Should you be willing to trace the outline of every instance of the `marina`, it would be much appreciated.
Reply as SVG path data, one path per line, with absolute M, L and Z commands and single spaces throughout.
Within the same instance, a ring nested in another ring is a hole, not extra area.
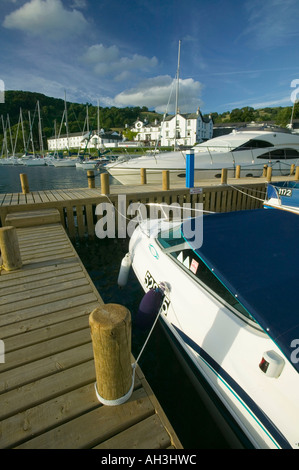
M 228 212 L 237 210 L 262 208 L 265 197 L 268 177 L 243 179 L 225 178 L 225 171 L 221 181 L 205 181 L 203 186 L 196 185 L 193 189 L 165 185 L 161 176 L 161 185 L 145 184 L 130 186 L 125 186 L 110 184 L 108 179 L 100 176 L 94 179 L 94 187 L 88 187 L 87 175 L 85 174 L 86 187 L 42 190 L 30 190 L 31 182 L 29 178 L 27 191 L 19 191 L 0 194 L 1 202 L 0 210 L 1 216 L 1 223 L 3 227 L 13 220 L 19 233 L 25 230 L 30 230 L 31 234 L 36 233 L 36 228 L 30 227 L 25 228 L 18 222 L 27 214 L 26 226 L 34 211 L 36 216 L 40 217 L 39 211 L 56 211 L 54 225 L 59 221 L 61 230 L 67 233 L 66 239 L 72 240 L 73 244 L 80 257 L 85 245 L 89 253 L 90 260 L 86 264 L 92 266 L 89 270 L 91 278 L 98 296 L 103 293 L 104 302 L 116 302 L 128 304 L 134 299 L 133 306 L 133 326 L 136 321 L 136 314 L 142 293 L 139 287 L 135 285 L 132 277 L 127 289 L 107 294 L 109 290 L 108 283 L 116 283 L 121 258 L 125 253 L 127 247 L 125 239 L 119 238 L 115 240 L 99 240 L 95 235 L 95 227 L 103 214 L 95 213 L 96 205 L 109 202 L 113 204 L 117 211 L 127 215 L 129 205 L 133 203 L 153 204 L 171 204 L 176 201 L 179 205 L 188 204 L 194 209 L 195 204 L 202 203 L 205 210 L 216 212 Z M 232 446 L 237 446 L 234 442 L 226 443 L 225 425 L 220 427 L 215 417 L 206 417 L 206 427 L 212 426 L 210 441 L 206 442 L 202 434 L 192 420 L 196 406 L 194 401 L 191 407 L 190 421 L 186 423 L 182 416 L 172 417 L 174 404 L 169 394 L 161 395 L 161 377 L 154 386 L 154 395 L 162 398 L 162 406 L 168 420 L 175 429 L 173 436 L 179 436 L 183 426 L 196 426 L 190 441 L 187 437 L 187 446 L 176 437 L 176 447 L 194 448 L 194 441 L 196 447 L 212 448 Z M 98 284 L 98 277 L 99 261 L 94 260 L 102 258 L 101 251 L 106 245 L 108 250 L 122 247 L 122 252 L 116 260 L 109 259 L 106 273 L 107 279 L 104 288 Z M 171 368 L 169 362 L 165 364 L 161 355 L 158 369 L 163 367 L 163 376 L 166 370 L 176 378 L 176 369 L 181 367 L 171 355 Z M 140 331 L 133 329 L 133 353 L 135 358 L 142 346 Z M 54 257 L 53 261 L 42 261 L 52 269 L 51 264 L 56 263 L 57 253 L 56 242 L 48 240 L 46 244 Z M 157 358 L 153 357 L 154 351 L 153 345 L 158 340 L 153 336 L 148 354 L 155 363 Z M 158 372 L 151 367 L 145 367 L 145 377 L 150 377 Z M 116 225 L 116 234 L 123 228 L 122 219 L 117 216 Z M 156 325 L 156 337 L 162 338 L 164 333 L 159 324 Z M 297 178 L 297 173 L 284 178 L 292 181 Z M 64 256 L 68 257 L 65 247 L 61 246 Z M 84 299 L 85 294 L 81 293 L 80 287 L 78 297 Z M 101 445 L 111 449 L 109 440 L 107 445 L 103 443 Z M 37 442 L 43 442 L 43 438 L 37 436 Z M 167 445 L 174 446 L 170 438 Z M 7 278 L 9 274 L 4 274 L 0 279 Z M 181 371 L 179 380 L 182 380 L 183 372 Z M 273 183 L 279 177 L 272 177 Z M 50 435 L 55 436 L 54 428 Z M 206 404 L 202 404 L 202 408 L 207 408 Z M 91 351 L 90 338 L 89 334 L 89 347 Z M 143 362 L 140 366 L 144 372 Z M 216 429 L 212 423 L 217 422 Z M 141 445 L 148 446 L 144 441 Z M 17 183 L 21 188 L 21 181 Z M 163 356 L 165 346 L 163 343 Z M 162 348 L 159 344 L 158 351 Z M 55 238 L 59 239 L 56 233 Z M 174 388 L 171 393 L 175 393 Z

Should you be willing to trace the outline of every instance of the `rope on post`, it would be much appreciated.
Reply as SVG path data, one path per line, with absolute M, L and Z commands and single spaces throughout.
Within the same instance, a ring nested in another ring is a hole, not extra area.
M 94 356 L 96 376 L 96 393 L 99 401 L 108 406 L 114 406 L 123 403 L 129 399 L 134 387 L 134 383 L 135 367 L 132 372 L 131 355 L 131 315 L 129 310 L 123 306 L 116 304 L 105 304 L 93 310 L 89 317 Z

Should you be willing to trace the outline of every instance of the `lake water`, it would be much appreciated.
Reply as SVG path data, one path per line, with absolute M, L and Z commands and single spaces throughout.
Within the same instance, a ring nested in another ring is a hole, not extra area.
M 221 449 L 228 448 L 228 444 L 209 414 L 179 363 L 159 323 L 158 322 L 140 359 L 139 364 L 183 445 L 184 449 Z M 136 358 L 146 338 L 147 334 L 138 327 L 137 316 L 138 306 L 144 294 L 132 271 L 130 275 L 127 287 L 120 289 L 117 285 L 119 267 L 122 259 L 128 250 L 128 240 L 112 239 L 97 240 L 86 240 L 74 243 L 76 250 L 105 303 L 116 303 L 124 305 L 130 310 L 132 317 L 132 353 Z M 21 192 L 20 173 L 27 173 L 31 191 L 39 190 L 87 187 L 87 177 L 85 171 L 74 168 L 0 166 L 0 193 Z

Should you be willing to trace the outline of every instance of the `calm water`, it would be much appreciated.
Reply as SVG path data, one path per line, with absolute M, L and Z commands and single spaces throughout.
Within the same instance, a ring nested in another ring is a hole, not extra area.
M 167 340 L 158 322 L 140 359 L 139 364 L 174 428 L 185 449 L 220 449 L 228 447 L 227 443 L 208 413 L 181 367 Z M 137 314 L 139 304 L 143 296 L 143 292 L 132 271 L 126 288 L 120 289 L 117 285 L 119 267 L 122 259 L 128 250 L 128 240 L 97 239 L 93 241 L 86 240 L 75 243 L 75 247 L 79 255 L 101 296 L 106 303 L 118 303 L 126 306 L 132 314 L 132 353 L 136 358 L 146 338 L 147 334 L 138 327 Z M 62 189 L 80 187 L 87 187 L 87 176 L 83 170 L 72 168 L 0 166 L 0 193 L 21 191 L 19 173 L 27 173 L 30 190 Z
M 54 166 L 28 167 L 21 165 L 12 166 L 0 165 L 0 193 L 13 192 L 21 192 L 20 174 L 23 173 L 27 174 L 30 190 L 34 191 L 39 190 L 78 188 L 88 187 L 87 176 L 87 171 L 73 167 L 65 168 L 55 168 Z M 95 171 L 96 179 L 96 186 L 100 186 L 99 179 L 100 179 L 99 172 Z M 111 184 L 118 184 L 118 182 L 113 178 L 111 178 Z

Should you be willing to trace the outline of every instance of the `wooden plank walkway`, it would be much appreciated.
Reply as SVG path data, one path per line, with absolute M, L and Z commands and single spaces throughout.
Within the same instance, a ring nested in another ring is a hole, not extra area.
M 53 449 L 80 449 L 84 448 L 113 449 L 135 449 L 182 448 L 174 431 L 138 366 L 136 372 L 134 392 L 127 402 L 116 407 L 104 406 L 98 402 L 94 388 L 96 380 L 89 324 L 89 313 L 103 302 L 60 223 L 41 226 L 17 229 L 23 266 L 20 270 L 11 272 L 2 271 L 0 277 L 0 337 L 5 346 L 5 362 L 0 364 L 1 379 L 0 384 L 0 448 Z
M 117 228 L 120 211 L 128 220 L 137 214 L 131 215 L 129 207 L 132 203 L 141 203 L 149 211 L 148 203 L 179 204 L 181 208 L 185 203 L 194 208 L 199 203 L 203 203 L 203 209 L 207 211 L 218 212 L 248 209 L 261 208 L 266 189 L 266 177 L 256 178 L 228 179 L 227 184 L 220 184 L 220 180 L 204 180 L 201 187 L 197 182 L 194 192 L 180 184 L 172 184 L 170 190 L 163 190 L 161 185 L 150 184 L 130 186 L 116 185 L 110 185 L 109 194 L 104 196 L 101 191 L 100 183 L 98 179 L 95 188 L 80 188 L 64 190 L 55 190 L 33 191 L 27 194 L 15 193 L 0 194 L 0 225 L 5 226 L 6 215 L 17 212 L 48 209 L 58 209 L 60 216 L 60 221 L 71 239 L 82 238 L 87 236 L 91 238 L 95 237 L 95 226 L 101 216 L 95 213 L 97 206 L 103 203 L 110 203 L 114 205 L 117 216 L 115 222 Z M 294 175 L 283 179 L 294 179 Z

